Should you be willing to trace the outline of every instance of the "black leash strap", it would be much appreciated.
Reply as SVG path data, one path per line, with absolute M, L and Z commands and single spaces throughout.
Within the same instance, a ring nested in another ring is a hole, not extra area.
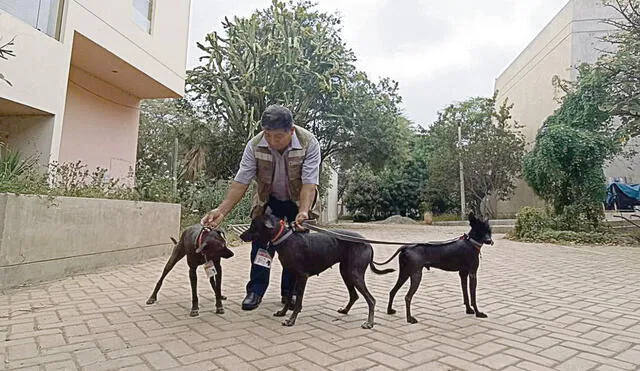
M 373 240 L 356 237 L 325 229 L 318 227 L 307 222 L 303 222 L 302 226 L 310 230 L 331 235 L 341 240 L 360 243 L 382 244 L 395 245 L 405 245 L 416 244 L 419 242 L 407 242 L 385 241 Z M 426 242 L 426 244 L 444 244 L 453 242 L 459 240 L 459 237 L 450 240 L 442 241 L 434 241 Z

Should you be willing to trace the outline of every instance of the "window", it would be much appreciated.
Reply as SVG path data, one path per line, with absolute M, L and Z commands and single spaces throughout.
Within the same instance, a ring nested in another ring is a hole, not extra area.
M 133 9 L 134 7 L 133 19 L 134 21 L 141 29 L 150 34 L 151 32 L 151 24 L 153 12 L 153 0 L 133 0 Z
M 51 37 L 58 38 L 61 20 L 62 4 L 63 0 L 0 0 L 0 10 L 11 14 Z

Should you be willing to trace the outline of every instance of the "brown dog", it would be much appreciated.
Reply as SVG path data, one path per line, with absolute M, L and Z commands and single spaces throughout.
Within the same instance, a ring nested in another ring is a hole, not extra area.
M 154 304 L 157 300 L 157 294 L 162 284 L 164 279 L 174 266 L 179 261 L 186 255 L 189 268 L 189 275 L 192 293 L 192 307 L 189 315 L 193 317 L 199 315 L 199 305 L 197 293 L 197 267 L 206 263 L 205 270 L 210 277 L 210 283 L 214 291 L 216 300 L 216 313 L 220 314 L 224 313 L 222 302 L 224 298 L 221 293 L 222 269 L 220 263 L 220 258 L 231 258 L 234 254 L 227 246 L 225 237 L 223 231 L 203 227 L 202 225 L 197 224 L 189 227 L 182 233 L 179 243 L 171 238 L 175 245 L 171 255 L 164 268 L 162 275 L 157 283 L 153 292 L 147 302 L 147 304 Z

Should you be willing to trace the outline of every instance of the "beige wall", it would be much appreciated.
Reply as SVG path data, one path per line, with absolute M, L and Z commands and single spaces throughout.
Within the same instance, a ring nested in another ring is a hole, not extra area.
M 59 162 L 74 162 L 80 159 L 91 169 L 98 167 L 109 169 L 109 176 L 115 178 L 128 178 L 130 168 L 135 169 L 137 139 L 139 115 L 139 100 L 77 68 L 72 67 L 70 73 L 67 93 L 64 124 L 62 132 L 61 149 L 59 156 Z M 98 91 L 100 95 L 93 94 Z
M 48 162 L 48 155 L 50 151 L 51 139 L 53 131 L 55 119 L 53 115 L 28 115 L 26 116 L 0 116 L 0 131 L 1 141 L 7 144 L 11 148 L 19 151 L 25 157 L 35 156 L 41 164 L 45 169 Z
M 45 161 L 82 161 L 94 164 L 107 164 L 119 175 L 135 161 L 138 117 L 137 110 L 110 103 L 97 96 L 113 97 L 116 102 L 126 101 L 126 105 L 137 106 L 141 98 L 179 97 L 184 93 L 184 86 L 190 5 L 191 1 L 156 0 L 150 35 L 134 24 L 132 0 L 65 0 L 59 41 L 49 37 L 9 14 L 0 13 L 0 36 L 5 40 L 15 36 L 15 57 L 2 63 L 2 72 L 13 84 L 12 88 L 0 81 L 0 132 L 14 133 L 13 139 L 20 148 L 29 148 L 30 144 L 21 142 L 15 133 L 32 134 L 36 138 L 28 141 L 39 144 L 36 152 L 41 152 Z M 20 124 L 35 122 L 39 119 L 24 119 L 25 114 L 50 115 L 47 125 L 32 124 L 20 129 Z M 81 75 L 81 85 L 70 82 Z
M 574 80 L 577 74 L 575 67 L 582 63 L 595 61 L 600 54 L 599 49 L 608 48 L 609 44 L 604 43 L 599 39 L 610 31 L 611 27 L 605 24 L 600 20 L 615 17 L 615 12 L 608 8 L 603 7 L 600 0 L 571 0 L 496 80 L 495 88 L 498 92 L 498 105 L 507 99 L 514 104 L 512 111 L 513 119 L 521 124 L 527 141 L 527 149 L 531 148 L 538 130 L 548 116 L 552 114 L 559 105 L 556 99 L 561 97 L 552 84 L 554 76 L 567 80 Z M 498 203 L 498 214 L 515 214 L 523 205 L 540 206 L 544 204 L 523 181 L 520 180 L 512 200 Z M 638 166 L 633 162 L 617 159 L 604 171 L 608 175 L 621 172 L 633 173 Z

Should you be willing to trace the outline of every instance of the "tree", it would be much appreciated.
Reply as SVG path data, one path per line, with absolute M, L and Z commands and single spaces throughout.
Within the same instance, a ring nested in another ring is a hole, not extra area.
M 212 33 L 198 46 L 205 54 L 201 59 L 203 64 L 188 73 L 187 90 L 197 109 L 209 120 L 223 123 L 226 139 L 225 155 L 238 160 L 245 142 L 259 130 L 258 123 L 260 115 L 267 105 L 275 103 L 282 104 L 292 109 L 296 123 L 311 130 L 319 140 L 323 157 L 351 163 L 357 162 L 371 164 L 379 168 L 404 144 L 400 126 L 398 105 L 401 100 L 396 82 L 384 78 L 376 83 L 370 81 L 365 74 L 354 67 L 355 55 L 340 38 L 340 17 L 316 11 L 314 4 L 305 1 L 288 4 L 275 0 L 269 8 L 255 12 L 249 17 L 223 21 L 224 35 Z
M 359 213 L 365 219 L 381 219 L 394 215 L 398 215 L 419 218 L 424 208 L 424 194 L 428 179 L 427 158 L 427 152 L 428 148 L 425 135 L 419 132 L 410 121 L 402 117 L 398 120 L 407 140 L 407 146 L 397 153 L 397 157 L 389 160 L 383 169 L 362 165 L 349 168 L 341 172 L 339 191 L 339 196 L 346 194 L 345 203 L 349 210 Z
M 603 70 L 586 65 L 581 65 L 576 83 L 555 81 L 566 94 L 561 100 L 561 106 L 550 116 L 545 121 L 537 135 L 533 150 L 524 157 L 524 177 L 527 182 L 540 197 L 552 205 L 556 214 L 562 214 L 569 205 L 584 205 L 585 209 L 590 209 L 602 203 L 605 189 L 605 179 L 603 169 L 605 162 L 621 152 L 621 132 L 615 130 L 615 125 L 611 113 L 604 108 L 606 102 L 609 97 L 607 92 L 610 82 L 610 76 Z
M 620 124 L 616 129 L 628 137 L 634 137 L 640 135 L 640 9 L 640 0 L 606 0 L 604 4 L 611 7 L 619 13 L 620 18 L 605 21 L 618 29 L 618 30 L 605 39 L 615 46 L 613 51 L 605 53 L 596 63 L 596 68 L 600 69 L 602 74 L 608 76 L 610 80 L 605 91 L 609 95 L 604 105 L 610 113 L 620 119 Z
M 495 94 L 492 98 L 472 98 L 462 102 L 450 105 L 440 112 L 437 121 L 428 129 L 429 143 L 431 148 L 428 160 L 429 170 L 428 201 L 435 212 L 444 212 L 443 208 L 451 208 L 459 198 L 459 159 L 463 160 L 466 200 L 470 207 L 479 214 L 492 214 L 493 210 L 481 208 L 481 204 L 486 204 L 489 197 L 494 196 L 502 200 L 508 199 L 515 187 L 515 181 L 520 173 L 525 141 L 517 123 L 511 120 L 510 110 L 512 106 L 505 101 L 497 110 Z M 463 138 L 468 140 L 468 145 L 458 146 L 458 126 L 460 126 Z M 484 215 L 491 217 L 495 215 Z

